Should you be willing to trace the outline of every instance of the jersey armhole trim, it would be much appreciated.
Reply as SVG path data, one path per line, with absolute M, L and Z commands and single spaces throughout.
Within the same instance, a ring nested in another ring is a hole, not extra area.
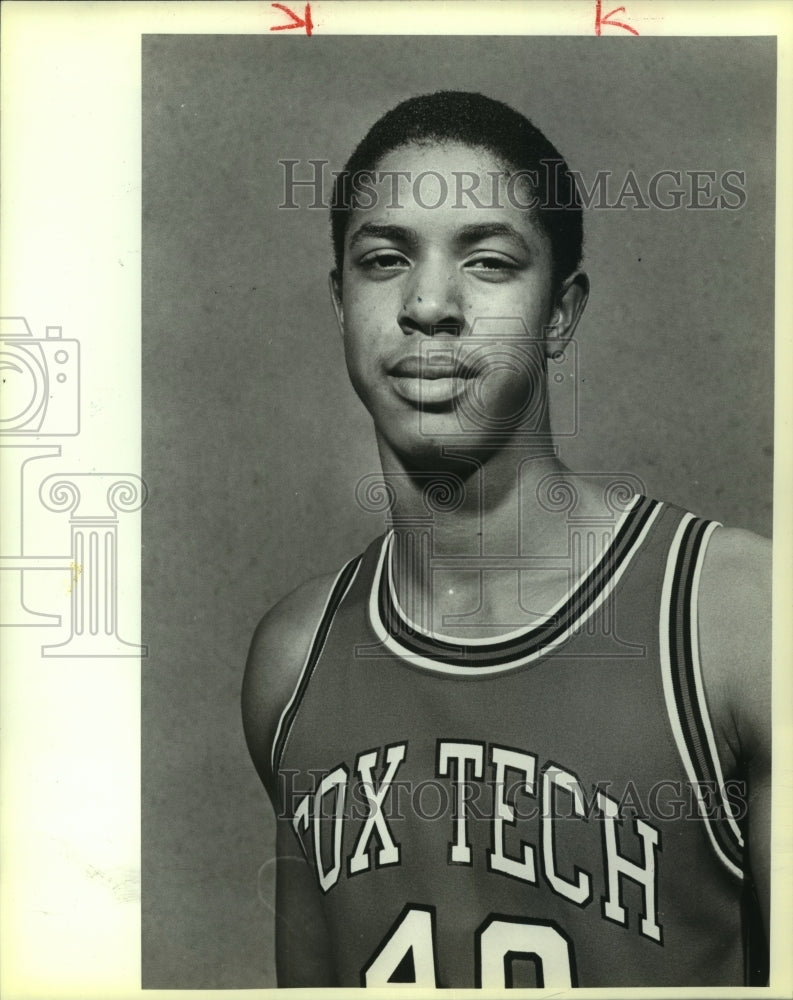
M 277 779 L 282 757 L 305 691 L 324 647 L 334 617 L 356 577 L 363 557 L 359 555 L 350 561 L 339 571 L 329 592 L 309 646 L 309 650 L 292 694 L 279 719 L 271 751 L 271 767 L 273 776 Z
M 669 721 L 678 751 L 696 798 L 699 816 L 715 854 L 732 875 L 739 879 L 743 878 L 743 837 L 733 815 L 733 806 L 728 799 L 703 685 L 699 651 L 698 608 L 698 592 L 707 544 L 720 523 L 698 519 L 693 514 L 685 514 L 681 520 L 669 550 L 662 591 L 659 627 L 660 653 L 663 687 Z

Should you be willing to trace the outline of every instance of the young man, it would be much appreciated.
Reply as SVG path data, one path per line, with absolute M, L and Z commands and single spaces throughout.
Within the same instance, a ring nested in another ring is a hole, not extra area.
M 277 960 L 280 985 L 354 986 L 411 983 L 429 987 L 737 985 L 761 977 L 769 891 L 769 553 L 767 543 L 640 495 L 615 477 L 577 476 L 562 466 L 551 438 L 546 372 L 557 369 L 586 304 L 589 281 L 580 270 L 582 215 L 572 179 L 556 149 L 521 114 L 477 94 L 440 93 L 405 101 L 373 126 L 337 181 L 332 218 L 336 263 L 330 282 L 352 384 L 372 416 L 382 467 L 379 495 L 387 500 L 391 529 L 339 572 L 302 585 L 266 615 L 254 636 L 244 683 L 243 710 L 248 747 L 277 812 Z M 377 499 L 377 482 L 360 494 Z

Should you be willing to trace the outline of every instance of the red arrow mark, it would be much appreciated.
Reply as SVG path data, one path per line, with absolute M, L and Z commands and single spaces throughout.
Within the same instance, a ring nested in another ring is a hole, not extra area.
M 313 26 L 311 15 L 310 4 L 306 3 L 303 17 L 302 18 L 289 8 L 280 3 L 272 3 L 271 6 L 282 11 L 291 18 L 291 23 L 280 25 L 270 27 L 269 31 L 291 30 L 305 27 L 306 35 L 311 37 Z
M 638 36 L 639 32 L 629 25 L 622 22 L 610 20 L 614 14 L 626 12 L 625 7 L 619 7 L 612 10 L 604 16 L 602 13 L 602 0 L 596 0 L 595 29 L 596 36 L 601 36 L 601 29 L 603 25 L 617 27 L 627 31 L 632 34 Z

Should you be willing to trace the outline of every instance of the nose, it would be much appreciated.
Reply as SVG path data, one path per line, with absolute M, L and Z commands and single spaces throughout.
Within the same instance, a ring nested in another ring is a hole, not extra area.
M 399 326 L 405 334 L 421 333 L 427 336 L 460 336 L 464 325 L 464 315 L 455 268 L 448 268 L 439 263 L 426 262 L 414 265 L 409 278 L 403 288 L 403 300 L 398 317 Z

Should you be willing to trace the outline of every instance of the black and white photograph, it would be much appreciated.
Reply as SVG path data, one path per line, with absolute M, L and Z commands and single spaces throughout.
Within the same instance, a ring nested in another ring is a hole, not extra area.
M 793 14 L 786 3 L 548 2 L 35 2 L 8 0 L 2 16 L 1 282 L 0 783 L 2 787 L 0 993 L 11 1000 L 342 996 L 359 987 L 395 996 L 478 990 L 478 995 L 789 996 L 793 977 L 793 790 L 791 343 Z
M 159 488 L 144 512 L 143 628 L 152 646 L 143 685 L 143 987 L 189 986 L 670 987 L 763 985 L 767 982 L 770 843 L 770 614 L 773 441 L 775 42 L 770 38 L 315 38 L 297 54 L 264 38 L 151 36 L 143 39 L 143 471 Z M 235 719 L 244 661 L 244 743 Z

